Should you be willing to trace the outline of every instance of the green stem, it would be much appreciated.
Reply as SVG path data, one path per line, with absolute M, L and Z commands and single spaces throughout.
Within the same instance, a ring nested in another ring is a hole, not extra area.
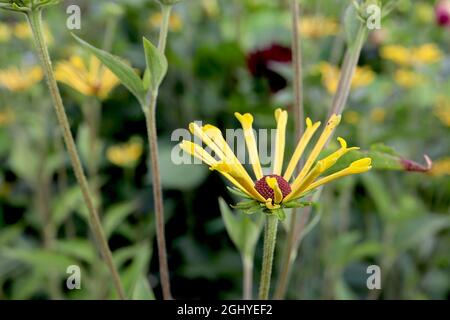
M 267 214 L 266 217 L 264 243 L 263 259 L 261 275 L 259 293 L 259 300 L 268 300 L 269 296 L 270 285 L 272 269 L 274 253 L 276 241 L 278 218 L 275 214 Z
M 349 95 L 351 87 L 351 82 L 359 59 L 362 47 L 365 41 L 367 34 L 367 29 L 365 24 L 361 24 L 358 30 L 358 32 L 354 43 L 347 48 L 344 58 L 337 90 L 333 98 L 332 106 L 329 113 L 329 117 L 333 114 L 341 114 L 343 111 Z
M 292 46 L 294 70 L 294 88 L 295 104 L 294 113 L 295 133 L 297 142 L 301 137 L 304 130 L 303 118 L 304 118 L 302 70 L 302 57 L 301 36 L 299 28 L 300 12 L 299 1 L 295 0 L 290 0 L 290 6 L 291 10 Z M 296 250 L 295 245 L 298 209 L 294 208 L 291 214 L 291 219 L 282 261 L 281 271 L 274 296 L 276 300 L 284 297 L 287 288 L 287 284 L 290 276 L 290 270 L 295 259 L 292 259 L 297 255 L 292 251 Z M 298 166 L 301 166 L 300 161 Z
M 248 257 L 243 254 L 242 253 L 243 273 L 243 300 L 252 300 L 253 274 L 253 255 L 250 257 Z
M 43 69 L 45 73 L 47 82 L 57 117 L 71 161 L 73 169 L 79 185 L 89 213 L 92 230 L 99 245 L 99 248 L 111 273 L 115 287 L 121 300 L 126 298 L 118 272 L 114 264 L 111 252 L 104 234 L 101 223 L 93 202 L 86 177 L 84 173 L 70 128 L 69 122 L 67 117 L 51 64 L 51 60 L 45 40 L 43 36 L 42 27 L 42 21 L 41 10 L 30 10 L 27 16 L 30 26 L 32 30 L 37 50 Z
M 148 93 L 148 105 L 143 107 L 146 120 L 147 133 L 150 152 L 150 160 L 153 191 L 157 241 L 160 275 L 163 294 L 163 297 L 166 301 L 172 299 L 170 287 L 170 282 L 165 234 L 164 207 L 163 202 L 158 151 L 158 142 L 156 122 L 156 112 L 158 93 L 158 89 Z M 162 14 L 163 18 L 159 38 L 158 49 L 164 54 L 165 50 L 169 26 L 171 6 L 162 5 Z

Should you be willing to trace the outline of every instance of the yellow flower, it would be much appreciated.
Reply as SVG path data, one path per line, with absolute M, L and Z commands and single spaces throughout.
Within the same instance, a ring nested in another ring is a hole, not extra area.
M 183 22 L 179 14 L 175 13 L 174 13 L 170 15 L 169 26 L 170 30 L 174 32 L 177 32 L 181 30 L 183 26 Z M 151 27 L 156 29 L 160 27 L 162 22 L 162 14 L 160 12 L 152 14 L 149 18 L 149 23 Z
M 376 123 L 380 123 L 384 122 L 386 115 L 386 110 L 380 107 L 375 107 L 377 108 L 372 109 L 370 113 L 370 117 L 373 122 Z
M 329 18 L 317 16 L 306 16 L 301 18 L 299 25 L 300 31 L 303 37 L 308 38 L 317 38 L 335 35 L 339 32 L 339 27 L 338 23 L 334 20 Z
M 106 98 L 109 94 L 119 83 L 118 79 L 108 68 L 104 67 L 101 63 L 95 56 L 91 55 L 88 65 L 79 55 L 73 55 L 66 61 L 59 62 L 56 67 L 55 74 L 57 80 L 71 87 L 86 96 L 95 96 L 102 100 Z
M 336 67 L 326 62 L 321 62 L 319 65 L 319 70 L 322 76 L 322 83 L 325 87 L 329 93 L 335 93 L 337 89 L 339 81 L 340 74 L 340 70 Z M 357 67 L 354 75 L 352 79 L 351 85 L 352 89 L 356 89 L 362 87 L 368 86 L 373 82 L 375 77 L 375 73 L 371 70 L 369 66 L 365 66 L 361 67 Z
M 425 78 L 421 75 L 413 71 L 405 69 L 400 69 L 395 71 L 394 78 L 395 82 L 400 86 L 406 88 L 410 88 L 415 87 L 423 83 Z
M 137 161 L 141 156 L 143 152 L 143 147 L 142 140 L 138 138 L 132 138 L 129 142 L 112 146 L 107 149 L 107 159 L 112 163 L 118 166 L 123 167 L 130 167 L 136 164 Z
M 0 127 L 6 126 L 7 125 L 11 123 L 15 120 L 15 115 L 11 109 L 9 108 L 4 109 L 6 110 L 0 110 Z
M 319 155 L 342 118 L 340 115 L 332 115 L 311 151 L 298 175 L 293 179 L 293 173 L 309 142 L 319 127 L 321 122 L 313 123 L 308 117 L 306 121 L 306 130 L 300 139 L 284 173 L 282 173 L 285 148 L 285 138 L 288 113 L 281 109 L 276 109 L 275 116 L 277 125 L 275 141 L 275 154 L 270 175 L 264 175 L 259 159 L 259 155 L 252 126 L 254 117 L 249 113 L 243 114 L 235 113 L 236 118 L 240 121 L 243 129 L 246 144 L 253 170 L 254 178 L 251 177 L 229 146 L 218 128 L 211 125 L 199 126 L 195 123 L 188 125 L 191 133 L 201 139 L 205 145 L 213 151 L 216 156 L 215 158 L 200 145 L 184 140 L 180 143 L 180 147 L 186 152 L 201 160 L 209 166 L 211 170 L 216 170 L 229 180 L 232 184 L 248 197 L 257 201 L 260 205 L 269 209 L 278 209 L 303 196 L 308 192 L 333 180 L 349 175 L 365 172 L 371 169 L 371 158 L 363 158 L 353 162 L 346 168 L 324 177 L 319 177 L 336 163 L 340 157 L 352 150 L 359 149 L 355 147 L 348 148 L 345 140 L 339 137 L 340 148 L 317 162 Z
M 408 48 L 398 45 L 387 45 L 381 48 L 380 54 L 382 58 L 392 61 L 397 64 L 404 66 L 408 66 L 422 64 L 430 64 L 438 62 L 442 59 L 443 55 L 441 51 L 435 44 L 431 43 L 427 43 L 417 47 Z
M 11 31 L 10 27 L 6 24 L 2 23 L 0 23 L 0 42 L 8 42 L 11 37 L 12 32 Z
M 358 123 L 360 120 L 360 114 L 357 112 L 352 110 L 348 110 L 343 114 L 344 120 L 346 123 L 353 124 L 353 125 Z
M 436 103 L 434 109 L 434 114 L 439 118 L 442 123 L 449 127 L 450 127 L 450 99 L 445 96 L 438 96 L 436 100 Z
M 450 175 L 450 157 L 447 157 L 433 162 L 433 166 L 429 172 L 430 175 L 435 176 L 441 176 Z
M 419 21 L 423 23 L 430 23 L 433 21 L 434 17 L 433 7 L 429 4 L 425 3 L 419 3 L 415 5 L 416 11 L 415 9 L 415 14 Z
M 14 36 L 22 40 L 32 39 L 32 32 L 30 27 L 28 23 L 26 22 L 21 22 L 23 23 L 19 23 L 15 24 L 14 29 Z M 53 37 L 48 27 L 44 22 L 43 27 L 43 31 L 44 37 L 48 44 L 52 44 L 54 42 Z
M 219 13 L 219 6 L 217 0 L 201 0 L 203 9 L 209 17 L 216 17 Z
M 4 70 L 0 70 L 0 85 L 6 88 L 11 91 L 18 92 L 26 91 L 37 83 L 42 80 L 43 76 L 42 70 L 38 65 L 33 67 L 20 69 L 16 67 L 12 67 Z

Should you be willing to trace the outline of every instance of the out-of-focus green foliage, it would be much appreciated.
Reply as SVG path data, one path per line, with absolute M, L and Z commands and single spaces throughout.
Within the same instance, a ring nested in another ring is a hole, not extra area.
M 374 71 L 370 83 L 353 87 L 336 135 L 345 137 L 350 146 L 360 146 L 361 150 L 348 154 L 333 170 L 351 162 L 355 154 L 367 154 L 374 159 L 374 170 L 358 177 L 348 177 L 325 186 L 310 212 L 298 209 L 298 220 L 308 217 L 286 298 L 383 299 L 448 299 L 450 292 L 450 205 L 449 156 L 450 72 L 449 29 L 438 26 L 434 21 L 433 2 L 401 0 L 395 10 L 381 22 L 382 29 L 370 32 L 358 64 Z M 255 288 L 262 254 L 259 224 L 250 219 L 259 218 L 231 211 L 227 204 L 236 204 L 220 175 L 200 165 L 173 164 L 171 157 L 178 142 L 172 135 L 173 131 L 199 119 L 225 129 L 240 127 L 233 112 L 252 112 L 255 116 L 255 128 L 273 128 L 273 110 L 280 106 L 293 111 L 292 65 L 277 61 L 257 60 L 256 68 L 264 68 L 264 76 L 255 76 L 251 69 L 251 55 L 275 44 L 289 48 L 291 37 L 288 1 L 254 0 L 237 1 L 219 0 L 185 1 L 174 5 L 166 54 L 169 69 L 160 88 L 157 112 L 161 174 L 164 191 L 167 241 L 173 293 L 176 298 L 241 298 L 242 267 L 239 250 L 255 256 Z M 0 299 L 30 299 L 65 298 L 94 299 L 115 297 L 109 274 L 91 240 L 88 216 L 67 157 L 44 81 L 40 81 L 25 90 L 12 90 L 0 83 Z M 160 19 L 160 3 L 151 0 L 115 1 L 121 14 L 117 15 L 117 25 L 111 26 L 106 1 L 80 1 L 82 30 L 67 30 L 65 2 L 47 8 L 44 14 L 54 66 L 76 54 L 89 62 L 90 54 L 72 37 L 71 32 L 96 47 L 105 49 L 105 38 L 112 36 L 110 52 L 124 61 L 91 49 L 108 66 L 119 70 L 128 89 L 117 85 L 101 103 L 98 136 L 98 175 L 90 178 L 106 233 L 127 294 L 133 299 L 151 299 L 161 297 L 154 235 L 153 204 L 146 143 L 138 145 L 131 137 L 146 135 L 144 116 L 133 94 L 143 101 L 145 70 L 156 63 L 147 42 L 147 60 L 142 46 L 142 36 L 157 44 Z M 347 34 L 344 20 L 347 2 L 330 0 L 306 1 L 302 2 L 303 77 L 305 114 L 313 120 L 325 120 L 333 97 L 321 68 L 321 61 L 336 66 L 341 65 Z M 1 11 L 0 16 L 0 74 L 14 66 L 24 70 L 38 64 L 23 16 Z M 67 85 L 59 84 L 84 165 L 89 168 L 92 154 L 89 117 L 92 100 Z M 400 45 L 409 56 L 415 48 L 433 43 L 442 55 L 437 62 L 400 64 L 384 57 L 382 52 L 387 45 Z M 421 161 L 425 154 L 435 161 L 435 168 L 427 173 L 405 172 L 401 160 Z M 286 228 L 280 227 L 275 257 L 273 284 L 276 282 L 290 219 L 287 211 Z M 381 266 L 382 291 L 367 290 L 368 265 Z M 67 268 L 70 264 L 81 267 L 81 290 L 67 290 Z M 290 118 L 287 137 L 287 159 L 295 147 L 293 122 Z M 157 83 L 164 73 L 164 63 L 157 63 L 162 69 L 147 85 Z M 416 84 L 408 82 L 413 76 L 401 77 L 404 70 L 420 76 Z M 119 148 L 119 157 L 110 149 L 125 143 L 131 148 Z M 327 154 L 337 148 L 336 142 L 331 140 Z M 320 25 L 329 28 L 318 28 L 313 17 L 321 17 Z M 277 91 L 271 89 L 280 82 L 285 85 Z

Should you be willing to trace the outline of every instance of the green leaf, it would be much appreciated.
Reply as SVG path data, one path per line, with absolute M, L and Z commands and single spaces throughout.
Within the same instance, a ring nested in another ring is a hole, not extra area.
M 227 186 L 227 189 L 233 194 L 237 196 L 242 198 L 251 199 L 251 197 L 250 197 L 239 189 L 235 187 L 231 187 Z
M 151 287 L 150 286 L 149 281 L 144 275 L 140 275 L 136 284 L 133 292 L 131 298 L 134 300 L 155 300 L 155 297 Z
M 78 264 L 77 260 L 56 252 L 45 249 L 33 248 L 34 249 L 11 248 L 2 248 L 0 252 L 2 259 L 7 259 L 16 260 L 28 265 L 34 268 L 41 268 L 49 270 L 56 273 L 60 275 L 65 275 L 68 266 Z
M 151 256 L 152 251 L 148 242 L 143 242 L 136 247 L 134 246 L 131 248 L 134 250 L 133 259 L 130 265 L 121 273 L 121 277 L 123 281 L 124 287 L 126 291 L 128 296 L 132 295 L 136 292 L 137 295 L 136 288 L 139 281 L 149 281 L 146 278 L 147 270 L 150 262 Z
M 149 88 L 153 91 L 157 90 L 167 72 L 168 65 L 165 57 L 163 53 L 148 40 L 143 36 L 143 43 L 145 54 L 147 66 L 146 72 L 144 75 L 143 84 L 146 90 Z
M 55 251 L 69 257 L 79 260 L 83 260 L 84 262 L 91 263 L 96 259 L 96 252 L 95 252 L 91 242 L 90 242 L 85 239 L 72 239 L 64 240 L 62 239 L 55 242 Z
M 75 186 L 69 188 L 62 193 L 53 201 L 52 206 L 52 219 L 55 226 L 57 229 L 63 223 L 72 212 L 84 206 L 81 192 L 79 186 Z
M 128 65 L 119 58 L 107 52 L 102 50 L 95 47 L 78 37 L 74 34 L 71 35 L 86 49 L 93 54 L 113 73 L 114 73 L 124 86 L 137 98 L 141 105 L 145 105 L 145 97 L 146 93 L 142 81 L 133 68 Z
M 305 202 L 293 200 L 294 201 L 290 201 L 284 204 L 284 207 L 289 208 L 299 208 L 308 206 L 312 205 L 312 202 Z
M 253 259 L 255 248 L 262 229 L 263 215 L 258 215 L 255 222 L 248 216 L 240 214 L 233 214 L 229 207 L 223 199 L 219 197 L 219 203 L 220 209 L 225 226 L 229 236 L 241 254 L 247 258 Z
M 125 219 L 129 215 L 134 211 L 136 207 L 135 203 L 131 202 L 126 202 L 117 204 L 108 209 L 105 215 L 103 222 L 104 232 L 106 237 L 108 238 L 112 235 L 114 231 Z
M 232 208 L 243 210 L 252 208 L 256 206 L 258 208 L 260 207 L 259 202 L 258 202 L 255 200 L 251 200 L 247 201 L 243 201 L 239 202 L 235 205 L 231 205 Z

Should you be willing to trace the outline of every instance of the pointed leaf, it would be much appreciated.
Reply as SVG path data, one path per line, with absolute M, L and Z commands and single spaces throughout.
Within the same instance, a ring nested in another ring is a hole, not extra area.
M 148 40 L 144 36 L 143 41 L 144 49 L 146 58 L 147 66 L 146 72 L 144 76 L 144 84 L 146 87 L 146 89 L 157 90 L 163 79 L 166 74 L 168 66 L 167 61 L 163 53 L 162 53 Z
M 114 73 L 124 86 L 138 99 L 141 104 L 145 104 L 145 90 L 143 86 L 142 81 L 133 68 L 128 65 L 119 58 L 107 52 L 102 50 L 95 47 L 73 34 L 71 35 L 86 49 L 93 54 L 113 73 Z

